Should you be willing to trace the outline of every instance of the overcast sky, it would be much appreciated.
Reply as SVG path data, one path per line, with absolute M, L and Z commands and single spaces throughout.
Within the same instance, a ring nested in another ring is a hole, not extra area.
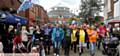
M 53 7 L 61 3 L 61 4 L 66 6 L 70 8 L 72 10 L 78 10 L 79 9 L 80 1 L 81 0 L 39 0 L 39 2 L 36 2 L 45 8 L 45 10 L 50 11 L 51 7 Z M 76 14 L 77 14 L 77 13 L 76 12 Z
M 81 0 L 33 0 L 35 3 L 40 5 L 44 7 L 45 11 L 46 9 L 48 13 L 51 9 L 53 7 L 57 5 L 59 6 L 59 4 L 60 4 L 71 9 L 69 10 L 73 12 L 71 13 L 76 13 L 74 14 L 78 15 L 79 11 L 78 12 L 81 2 Z M 104 12 L 100 13 L 100 17 L 101 16 L 105 15 L 102 13 Z

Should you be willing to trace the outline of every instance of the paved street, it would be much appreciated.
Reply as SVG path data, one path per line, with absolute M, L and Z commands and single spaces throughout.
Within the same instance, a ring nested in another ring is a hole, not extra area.
M 102 50 L 97 50 L 96 48 L 96 51 L 95 56 L 106 56 L 108 55 L 103 55 L 102 52 Z M 82 56 L 90 56 L 89 51 L 89 50 L 85 48 L 84 53 L 83 52 Z M 70 56 L 79 56 L 78 53 L 74 53 L 71 49 L 70 54 Z M 61 56 L 64 56 L 64 52 L 65 51 L 61 50 Z M 53 56 L 53 54 L 51 50 L 51 55 L 46 55 L 49 56 Z M 120 45 L 118 47 L 120 52 Z M 101 49 L 102 49 L 102 48 L 101 47 Z
M 83 52 L 82 56 L 90 56 L 89 51 L 88 49 L 84 49 L 84 54 Z M 96 50 L 95 56 L 104 56 L 106 55 L 102 55 L 102 51 L 100 50 Z M 70 56 L 79 56 L 78 53 L 79 52 L 75 53 L 71 50 L 70 52 Z M 64 52 L 65 51 L 61 50 L 61 56 L 64 56 Z M 53 54 L 51 50 L 51 55 L 46 55 L 49 56 L 53 56 Z
M 95 56 L 104 56 L 106 55 L 102 55 L 101 51 L 96 51 L 96 52 Z M 89 53 L 89 51 L 84 51 L 86 52 L 81 55 L 83 56 L 90 56 Z M 78 53 L 73 53 L 71 50 L 70 55 L 71 56 L 79 56 Z M 53 56 L 53 54 L 51 55 L 46 55 L 49 56 Z M 62 52 L 61 56 L 64 56 Z

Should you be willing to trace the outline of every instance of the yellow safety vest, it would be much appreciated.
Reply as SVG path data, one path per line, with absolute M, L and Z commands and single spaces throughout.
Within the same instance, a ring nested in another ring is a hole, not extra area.
M 77 37 L 75 36 L 77 31 L 78 30 L 73 30 L 72 34 L 71 35 L 71 42 L 73 42 L 77 41 Z
M 85 31 L 84 30 L 80 30 L 79 35 L 79 42 L 85 42 Z

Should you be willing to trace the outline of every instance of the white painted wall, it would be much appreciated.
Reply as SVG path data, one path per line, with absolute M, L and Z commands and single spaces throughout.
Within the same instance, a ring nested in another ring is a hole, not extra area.
M 107 0 L 108 3 L 106 4 L 108 5 L 107 8 L 108 8 L 107 11 L 108 12 L 112 11 L 111 10 L 111 0 Z
M 116 17 L 120 16 L 120 0 L 118 2 L 114 4 L 114 17 Z
M 104 10 L 104 18 L 107 19 L 108 7 L 108 0 L 104 0 L 105 5 Z

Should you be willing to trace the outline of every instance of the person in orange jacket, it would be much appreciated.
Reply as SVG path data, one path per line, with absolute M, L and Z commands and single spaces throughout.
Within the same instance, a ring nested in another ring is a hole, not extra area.
M 87 29 L 89 39 L 90 45 L 90 52 L 91 56 L 94 56 L 95 52 L 95 47 L 98 35 L 98 34 L 94 26 L 90 26 L 92 27 L 89 27 L 88 31 Z

